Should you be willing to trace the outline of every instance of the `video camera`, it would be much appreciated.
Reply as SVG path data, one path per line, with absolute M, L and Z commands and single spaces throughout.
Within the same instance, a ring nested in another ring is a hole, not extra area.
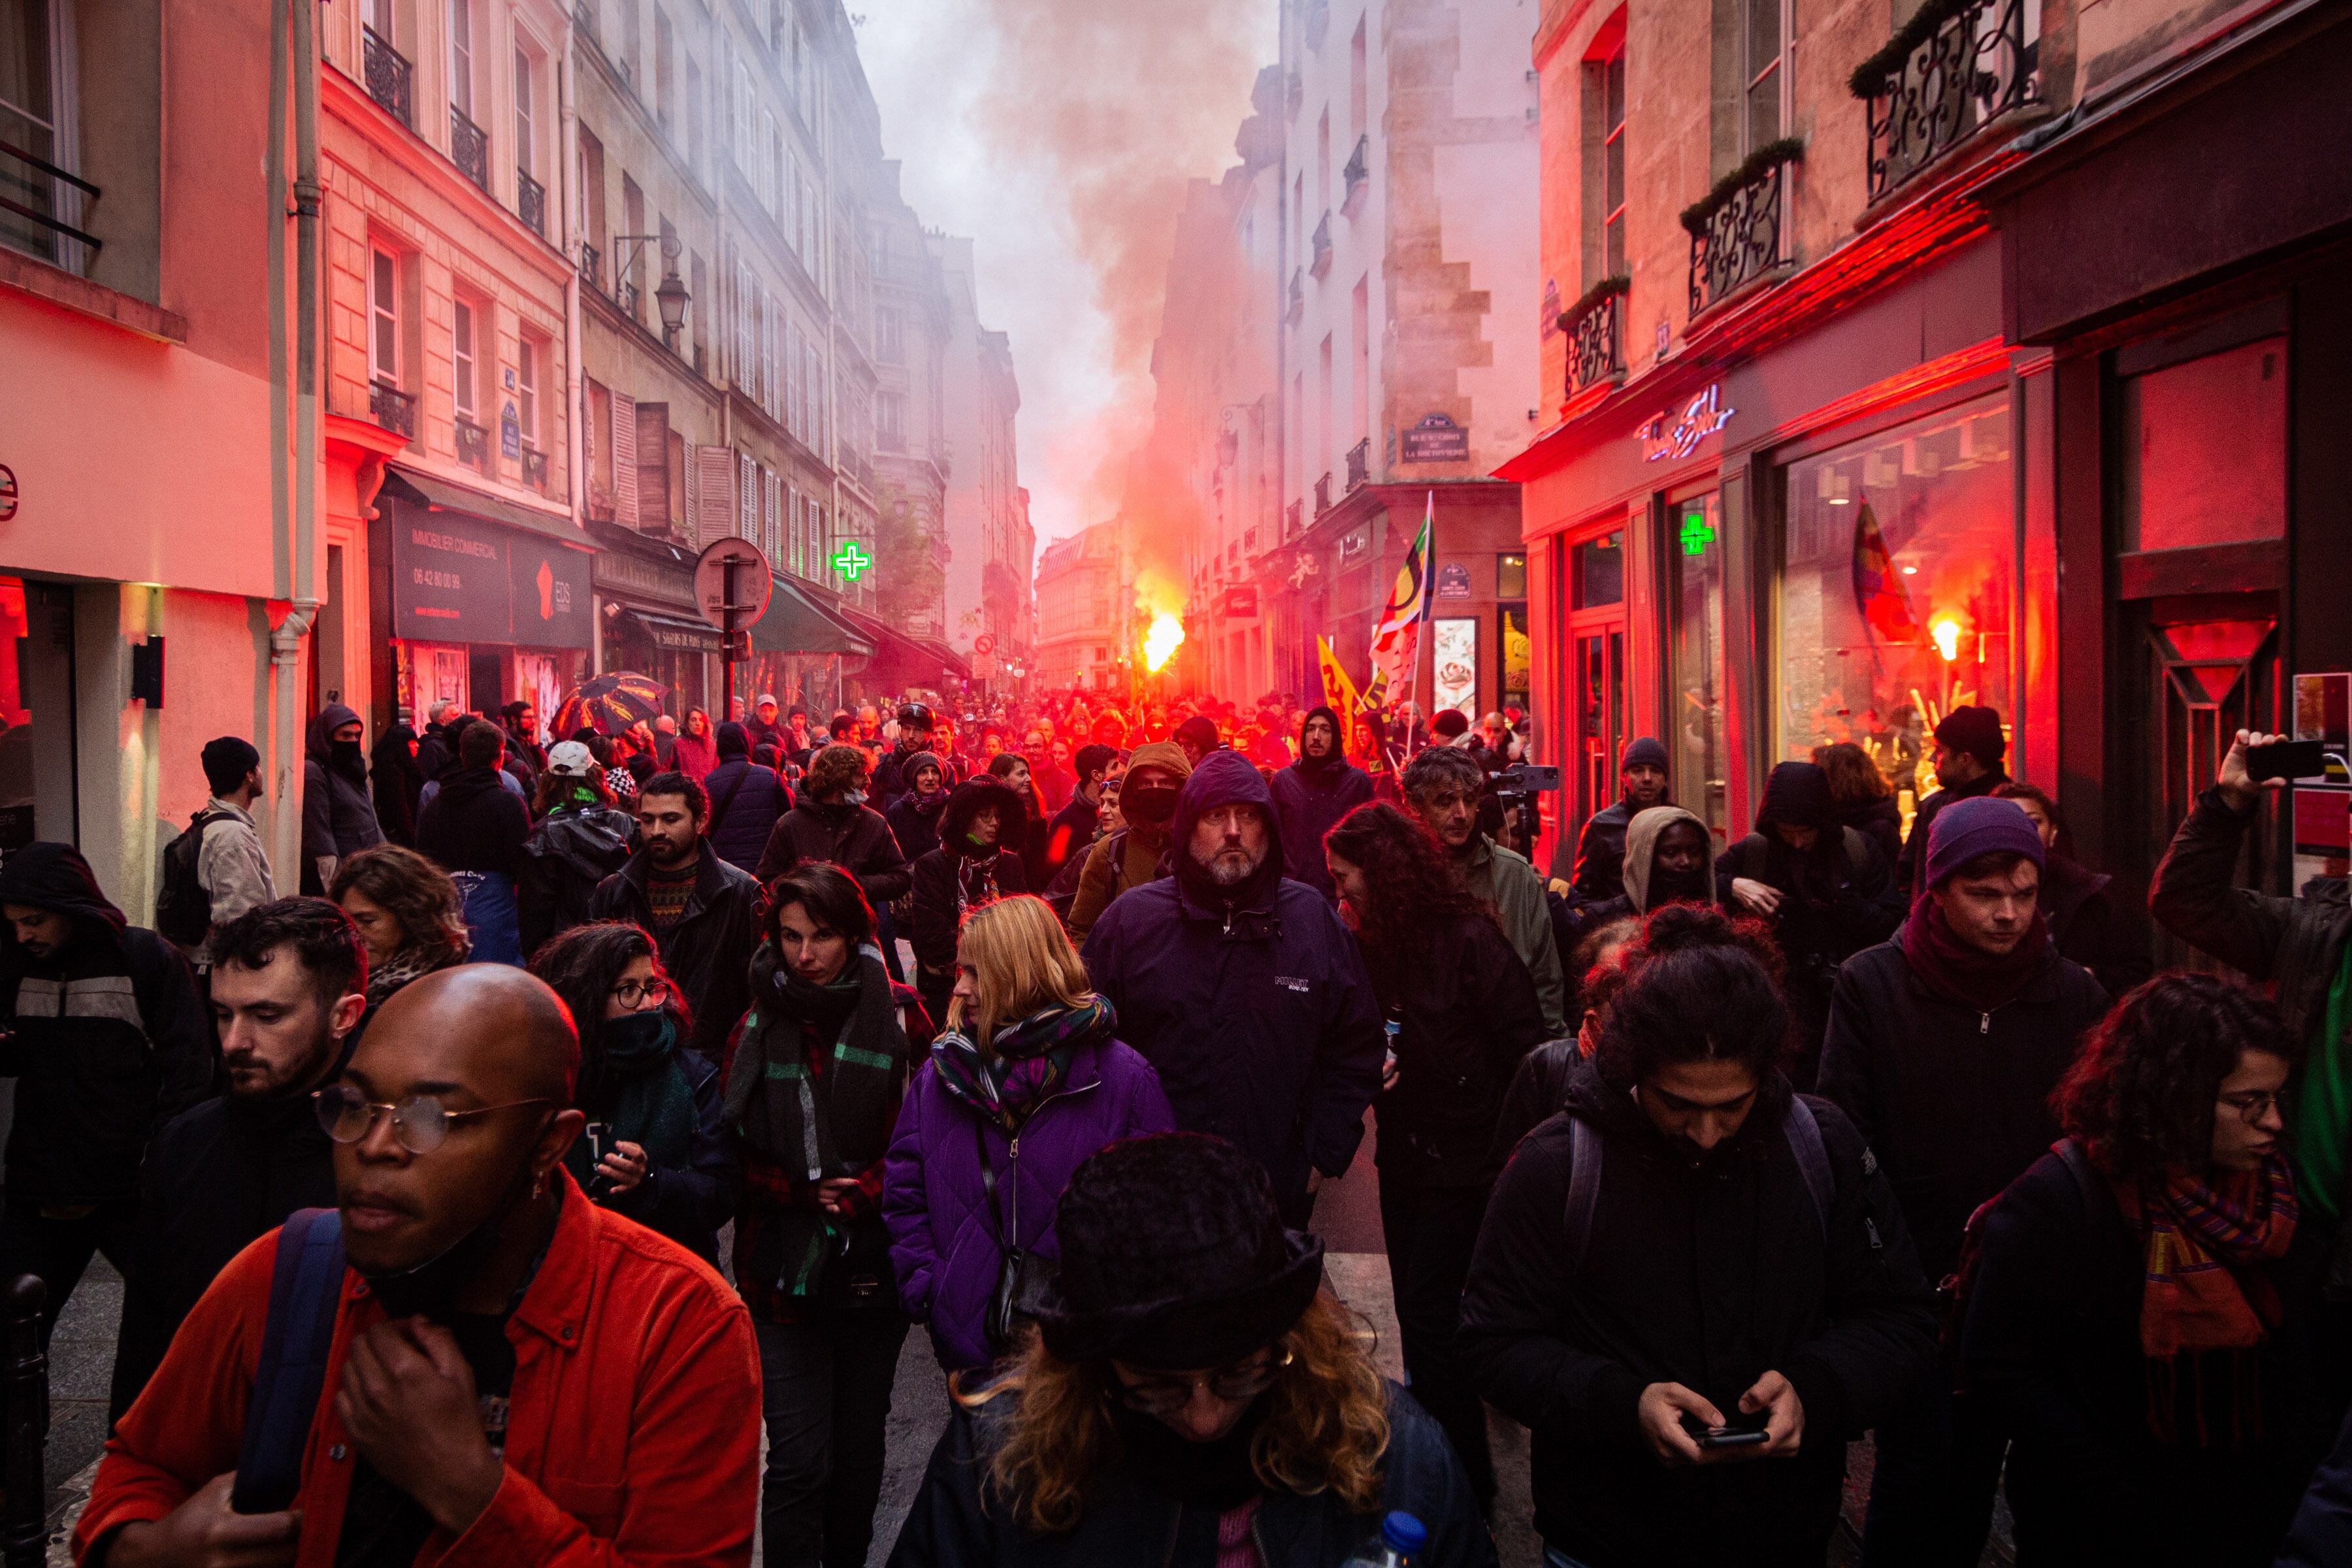
M 1486 791 L 1506 803 L 1524 803 L 1540 794 L 1561 788 L 1562 772 L 1559 766 L 1519 763 L 1487 776 Z

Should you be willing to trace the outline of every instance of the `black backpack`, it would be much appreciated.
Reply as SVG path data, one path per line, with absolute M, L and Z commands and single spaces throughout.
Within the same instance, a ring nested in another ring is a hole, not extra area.
M 155 910 L 155 929 L 168 939 L 186 948 L 205 942 L 211 929 L 211 895 L 201 884 L 199 870 L 204 836 L 211 824 L 229 815 L 224 811 L 199 811 L 192 816 L 189 827 L 167 846 L 163 853 L 163 875 Z
M 2005 1194 L 1998 1193 L 1977 1206 L 1965 1223 L 1959 1253 L 1954 1269 L 1936 1286 L 1939 1321 L 1939 1346 L 1945 1369 L 1958 1388 L 1960 1345 L 1969 1302 L 1980 1267 L 1987 1219 Z M 2080 1142 L 2067 1136 L 2050 1146 L 2074 1180 L 2087 1212 L 2096 1215 L 2102 1205 L 2114 1202 L 2104 1178 L 2095 1171 Z

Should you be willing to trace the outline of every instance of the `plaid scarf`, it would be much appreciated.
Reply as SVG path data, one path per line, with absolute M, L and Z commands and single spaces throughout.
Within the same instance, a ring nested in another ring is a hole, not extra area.
M 2195 1358 L 2206 1352 L 2231 1352 L 2233 1436 L 2260 1431 L 2259 1381 L 2249 1355 L 2281 1321 L 2280 1296 L 2262 1265 L 2284 1258 L 2295 1230 L 2298 1210 L 2286 1163 L 2273 1154 L 2258 1171 L 2229 1173 L 2210 1184 L 2177 1165 L 2153 1178 L 2126 1177 L 2116 1181 L 2118 1202 L 2144 1238 L 2146 1268 L 2139 1326 L 2143 1352 L 2149 1363 L 2149 1419 L 2159 1439 L 2173 1440 L 2177 1404 L 2177 1373 L 2185 1355 L 2201 1385 Z M 2205 1441 L 2203 1401 L 2196 1401 L 2200 1442 Z
M 1076 1050 L 1086 1043 L 1108 1038 L 1117 1023 L 1111 1005 L 1097 994 L 1075 1006 L 1049 1005 L 997 1032 L 986 1051 L 961 1031 L 943 1034 L 933 1043 L 932 1057 L 943 1087 L 979 1115 L 993 1121 L 1012 1138 L 1065 1082 Z

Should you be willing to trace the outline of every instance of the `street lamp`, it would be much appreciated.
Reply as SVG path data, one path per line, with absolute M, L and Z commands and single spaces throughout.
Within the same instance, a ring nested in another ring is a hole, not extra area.
M 673 265 L 656 291 L 656 299 L 667 346 L 675 346 L 674 341 L 681 330 L 690 295 Z

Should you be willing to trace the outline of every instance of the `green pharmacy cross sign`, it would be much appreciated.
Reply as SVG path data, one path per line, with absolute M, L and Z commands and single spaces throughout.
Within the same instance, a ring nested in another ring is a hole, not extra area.
M 856 541 L 853 540 L 845 542 L 831 559 L 832 564 L 848 580 L 855 583 L 866 568 L 873 563 L 874 557 L 862 550 Z
M 1702 555 L 1715 537 L 1715 530 L 1703 512 L 1695 510 L 1685 515 L 1679 535 L 1685 555 Z

